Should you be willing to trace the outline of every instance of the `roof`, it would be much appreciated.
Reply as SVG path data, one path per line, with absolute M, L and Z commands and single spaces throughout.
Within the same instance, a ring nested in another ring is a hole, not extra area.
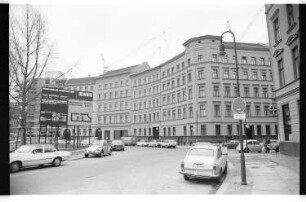
M 112 70 L 108 71 L 105 73 L 99 76 L 99 78 L 108 77 L 115 76 L 121 74 L 129 74 L 133 68 L 138 66 L 139 65 L 136 65 L 128 67 Z
M 258 50 L 269 51 L 269 46 L 259 43 L 248 43 L 240 42 L 236 42 L 236 46 L 238 50 L 244 49 L 248 49 L 249 51 L 249 49 L 254 50 L 252 49 Z M 234 48 L 234 43 L 232 42 L 224 42 L 225 48 Z
M 236 46 L 238 50 L 258 50 L 269 51 L 269 47 L 270 46 L 259 43 L 252 43 L 236 42 Z M 210 39 L 221 40 L 221 36 L 207 35 L 203 35 L 205 36 L 196 37 L 188 39 L 187 41 L 182 44 L 185 46 L 194 41 L 197 41 L 206 39 Z M 225 48 L 234 48 L 234 43 L 232 42 L 224 42 L 225 46 Z
M 205 36 L 196 37 L 188 39 L 187 41 L 182 44 L 185 46 L 190 43 L 194 41 L 202 40 L 207 39 L 215 39 L 220 40 L 221 38 L 221 36 L 207 35 L 203 35 Z
M 68 79 L 66 83 L 66 85 L 73 85 L 88 84 L 94 84 L 96 81 L 97 77 L 85 77 L 81 78 L 76 78 Z

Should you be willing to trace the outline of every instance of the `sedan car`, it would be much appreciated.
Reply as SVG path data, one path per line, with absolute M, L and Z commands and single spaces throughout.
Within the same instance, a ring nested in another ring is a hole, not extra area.
M 153 140 L 149 142 L 148 145 L 150 147 L 159 147 L 160 146 L 160 142 L 156 140 Z
M 41 166 L 47 164 L 51 164 L 54 166 L 60 166 L 62 161 L 66 160 L 71 156 L 71 152 L 65 151 L 58 151 L 53 145 L 49 144 L 33 144 L 29 145 L 24 145 L 20 147 L 16 150 L 14 152 L 10 153 L 10 168 L 11 172 L 15 172 L 19 171 L 19 169 L 27 167 L 37 166 Z
M 160 143 L 161 148 L 162 147 L 170 148 L 173 147 L 171 148 L 176 148 L 177 144 L 178 143 L 174 140 L 166 140 L 168 139 L 164 140 Z
M 93 155 L 101 157 L 107 154 L 110 155 L 112 151 L 111 146 L 106 140 L 96 140 L 86 149 L 85 150 L 85 157 L 86 159 L 89 155 Z
M 112 150 L 115 151 L 115 150 L 118 151 L 124 151 L 125 150 L 124 143 L 122 140 L 113 140 L 112 143 Z
M 221 146 L 214 144 L 205 144 L 207 145 L 194 146 L 189 149 L 184 159 L 181 163 L 181 169 L 180 173 L 183 175 L 185 180 L 189 180 L 190 178 L 209 179 L 214 179 L 221 180 L 222 174 L 227 173 L 227 158 L 222 153 Z
M 243 150 L 245 153 L 257 151 L 257 152 L 261 152 L 262 151 L 262 147 L 263 147 L 260 143 L 259 141 L 250 139 L 248 140 L 244 140 L 243 143 Z M 236 148 L 236 149 L 240 154 L 241 150 L 240 142 L 237 147 Z
M 150 144 L 145 140 L 141 140 L 137 142 L 136 145 L 137 146 L 143 146 L 141 147 L 146 146 L 147 146 Z
M 240 141 L 238 140 L 231 140 L 227 142 L 223 145 L 226 145 L 228 149 L 236 149 Z

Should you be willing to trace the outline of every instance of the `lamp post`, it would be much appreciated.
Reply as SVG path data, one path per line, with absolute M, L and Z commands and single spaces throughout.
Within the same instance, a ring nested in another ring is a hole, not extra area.
M 237 53 L 235 37 L 234 33 L 230 30 L 228 31 L 226 31 L 221 34 L 221 42 L 219 51 L 220 51 L 219 55 L 225 55 L 225 49 L 224 45 L 222 41 L 222 38 L 224 34 L 229 33 L 232 35 L 234 43 L 235 59 L 236 70 L 237 86 L 237 97 L 240 98 L 239 78 L 239 72 L 238 66 Z M 243 148 L 243 144 L 242 129 L 242 121 L 240 118 L 239 123 L 239 129 L 241 152 L 240 158 L 241 160 L 241 183 L 242 185 L 246 185 L 247 184 L 246 179 L 245 159 Z

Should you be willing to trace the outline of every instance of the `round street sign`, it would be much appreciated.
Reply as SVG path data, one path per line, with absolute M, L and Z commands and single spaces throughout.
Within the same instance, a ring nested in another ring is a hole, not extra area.
M 232 109 L 234 113 L 242 113 L 245 109 L 246 106 L 245 101 L 240 97 L 238 97 L 234 99 L 232 105 Z

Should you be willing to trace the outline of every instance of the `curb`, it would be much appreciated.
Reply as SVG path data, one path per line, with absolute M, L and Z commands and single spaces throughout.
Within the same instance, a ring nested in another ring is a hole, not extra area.
M 228 169 L 227 174 L 225 179 L 222 183 L 222 184 L 218 190 L 215 194 L 218 195 L 223 195 L 226 191 L 231 183 L 230 183 L 234 176 L 233 174 L 234 172 L 235 167 L 231 162 L 227 161 L 228 163 Z

